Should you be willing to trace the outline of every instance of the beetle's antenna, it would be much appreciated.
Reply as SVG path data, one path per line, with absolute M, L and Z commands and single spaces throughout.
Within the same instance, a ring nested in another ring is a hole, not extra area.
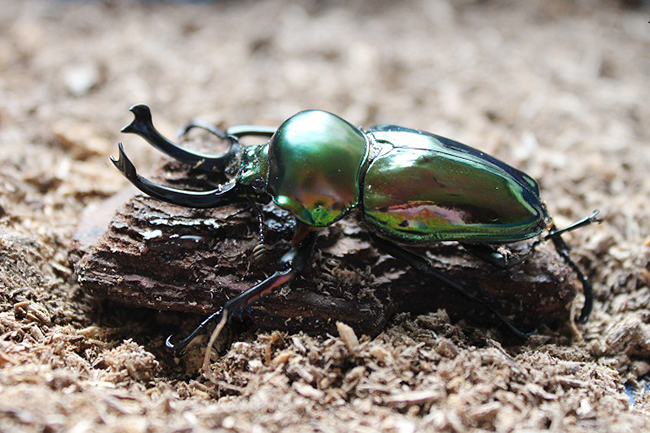
M 156 148 L 162 152 L 177 160 L 194 166 L 198 169 L 208 172 L 213 171 L 223 171 L 241 152 L 242 148 L 237 137 L 233 135 L 228 135 L 216 128 L 207 126 L 200 124 L 201 128 L 206 129 L 220 138 L 231 140 L 231 145 L 228 151 L 222 155 L 214 155 L 186 149 L 172 142 L 160 134 L 153 125 L 151 112 L 148 106 L 141 104 L 131 106 L 130 110 L 135 116 L 133 121 L 121 130 L 125 133 L 132 133 L 140 136 Z M 188 125 L 187 131 L 192 128 Z
M 177 134 L 178 140 L 188 134 L 190 130 L 197 128 L 198 129 L 202 129 L 222 139 L 228 139 L 228 134 L 215 126 L 198 121 L 192 121 L 180 130 Z
M 259 206 L 247 191 L 246 195 L 256 214 L 259 226 L 259 242 L 253 249 L 253 257 L 256 261 L 260 260 L 263 255 L 265 251 L 265 245 L 264 222 L 264 216 Z
M 228 127 L 227 132 L 228 136 L 234 136 L 240 138 L 246 136 L 251 136 L 264 137 L 271 138 L 276 132 L 277 128 L 273 127 L 260 126 L 252 125 L 241 125 L 235 126 Z
M 143 192 L 151 196 L 170 203 L 189 207 L 200 208 L 216 207 L 224 204 L 224 202 L 234 202 L 240 200 L 236 183 L 229 183 L 222 186 L 217 189 L 205 191 L 190 191 L 173 188 L 157 184 L 143 177 L 138 174 L 134 165 L 125 154 L 122 143 L 118 143 L 119 152 L 119 156 L 117 160 L 111 155 L 111 161 L 131 183 Z

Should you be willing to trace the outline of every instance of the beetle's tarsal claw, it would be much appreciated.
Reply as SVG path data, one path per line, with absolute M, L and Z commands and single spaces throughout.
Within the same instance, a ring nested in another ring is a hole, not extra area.
M 173 342 L 174 335 L 171 335 L 166 339 L 165 344 L 167 348 L 178 351 L 184 349 L 195 337 L 213 321 L 222 317 L 222 315 L 226 313 L 226 320 L 230 318 L 230 316 L 227 311 L 224 313 L 224 308 L 220 308 L 215 312 L 213 313 L 205 319 L 186 337 L 180 341 L 176 343 Z
M 180 343 L 176 344 L 172 342 L 173 337 L 174 339 L 174 334 L 170 334 L 167 338 L 166 337 L 165 344 L 168 349 L 175 350 L 180 350 L 184 348 L 187 344 L 185 345 L 181 345 Z

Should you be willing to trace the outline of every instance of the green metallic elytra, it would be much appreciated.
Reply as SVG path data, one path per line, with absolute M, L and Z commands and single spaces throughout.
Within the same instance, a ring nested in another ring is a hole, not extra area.
M 539 234 L 551 220 L 537 194 L 538 186 L 532 178 L 495 159 L 459 143 L 430 134 L 398 127 L 385 126 L 372 128 L 368 131 L 378 142 L 387 144 L 387 150 L 372 161 L 365 175 L 363 194 L 364 219 L 372 229 L 404 243 L 424 243 L 443 240 L 462 240 L 468 242 L 504 242 L 522 240 Z
M 292 212 L 298 220 L 311 226 L 321 227 L 330 225 L 343 217 L 359 205 L 360 197 L 360 179 L 365 160 L 369 152 L 366 137 L 360 130 L 338 116 L 319 110 L 307 110 L 293 116 L 284 122 L 270 140 L 268 154 L 268 190 L 276 204 Z

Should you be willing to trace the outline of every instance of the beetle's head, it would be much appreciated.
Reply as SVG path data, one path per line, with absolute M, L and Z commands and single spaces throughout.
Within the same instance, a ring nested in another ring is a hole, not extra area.
M 183 133 L 194 127 L 204 128 L 220 138 L 230 140 L 230 146 L 227 152 L 221 155 L 211 155 L 186 149 L 167 139 L 159 133 L 153 125 L 150 110 L 147 106 L 140 104 L 130 108 L 136 118 L 124 128 L 123 132 L 139 135 L 156 148 L 160 150 L 178 161 L 191 165 L 197 170 L 205 172 L 227 172 L 230 167 L 235 167 L 238 161 L 242 161 L 242 168 L 239 172 L 251 173 L 243 177 L 240 183 L 238 174 L 236 181 L 232 181 L 212 190 L 202 191 L 188 191 L 157 184 L 139 175 L 135 167 L 126 155 L 122 143 L 119 143 L 119 158 L 110 157 L 112 161 L 125 177 L 144 193 L 167 202 L 189 207 L 205 208 L 221 206 L 231 202 L 244 200 L 249 197 L 248 191 L 241 191 L 249 185 L 256 193 L 260 183 L 259 177 L 252 172 L 256 169 L 261 173 L 265 172 L 261 164 L 265 160 L 257 156 L 254 150 L 244 150 L 239 141 L 238 136 L 228 134 L 215 128 L 196 123 L 190 124 Z
M 245 147 L 242 152 L 240 169 L 236 179 L 237 185 L 244 185 L 250 187 L 254 193 L 260 195 L 265 193 L 268 183 L 268 175 L 269 171 L 268 156 L 269 142 L 264 144 L 254 145 Z

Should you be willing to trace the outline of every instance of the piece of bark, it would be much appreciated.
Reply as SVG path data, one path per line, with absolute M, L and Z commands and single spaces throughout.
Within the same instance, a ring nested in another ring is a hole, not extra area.
M 275 270 L 275 263 L 287 249 L 295 225 L 290 215 L 272 204 L 263 207 L 266 251 L 260 259 L 253 251 L 258 242 L 259 227 L 256 216 L 248 204 L 233 204 L 213 209 L 190 209 L 168 204 L 146 196 L 136 195 L 119 208 L 107 229 L 91 247 L 91 240 L 98 230 L 93 224 L 81 223 L 73 255 L 78 280 L 84 289 L 98 298 L 106 298 L 132 306 L 204 314 L 212 313 L 228 299 L 257 283 Z M 435 280 L 417 273 L 404 264 L 375 250 L 365 229 L 351 216 L 325 230 L 318 240 L 311 264 L 300 278 L 281 289 L 263 305 L 256 305 L 246 314 L 260 327 L 305 332 L 335 332 L 337 321 L 347 323 L 359 333 L 374 335 L 380 332 L 393 314 L 404 311 L 419 313 L 445 308 L 453 319 L 465 318 L 476 323 L 499 323 L 488 310 Z M 435 267 L 480 295 L 524 330 L 567 321 L 569 304 L 576 295 L 575 279 L 570 269 L 548 245 L 544 245 L 524 263 L 504 271 L 479 260 L 454 243 L 443 243 L 424 250 Z M 162 166 L 165 180 L 177 186 L 187 186 L 182 179 L 189 177 L 195 187 L 206 179 L 189 173 L 181 164 L 167 163 Z M 98 219 L 94 213 L 85 219 Z

